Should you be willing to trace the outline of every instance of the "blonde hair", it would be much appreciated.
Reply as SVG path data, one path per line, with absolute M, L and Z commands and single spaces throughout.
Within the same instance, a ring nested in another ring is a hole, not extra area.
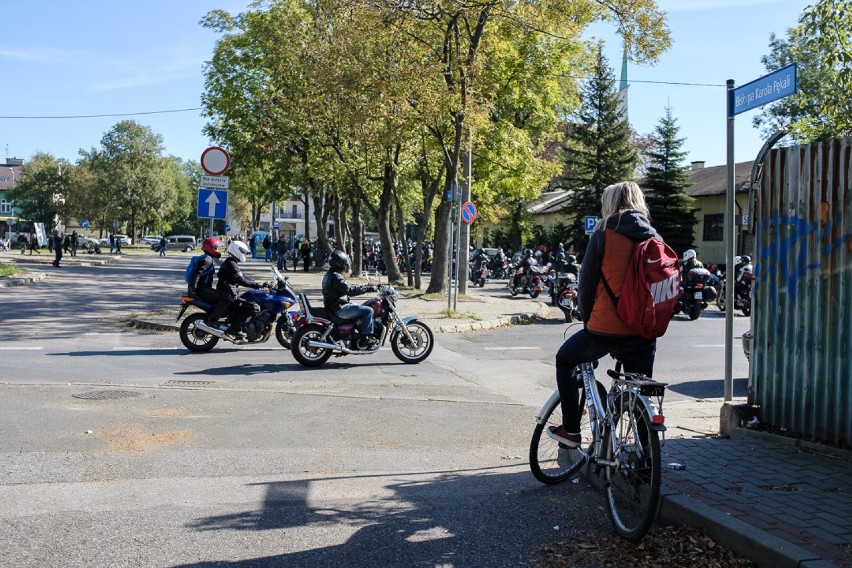
M 650 216 L 648 208 L 646 204 L 643 192 L 637 183 L 632 181 L 624 181 L 609 186 L 604 189 L 601 199 L 602 207 L 602 218 L 595 227 L 597 229 L 605 226 L 609 218 L 614 215 L 620 215 L 622 211 L 631 210 L 637 210 L 647 217 Z

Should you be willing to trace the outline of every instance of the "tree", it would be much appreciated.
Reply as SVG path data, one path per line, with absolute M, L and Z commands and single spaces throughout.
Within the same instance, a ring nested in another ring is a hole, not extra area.
M 620 103 L 614 74 L 599 46 L 593 68 L 593 75 L 581 90 L 582 105 L 564 145 L 564 156 L 569 172 L 560 185 L 571 192 L 568 202 L 568 207 L 575 217 L 569 223 L 571 237 L 569 250 L 584 252 L 587 239 L 581 219 L 587 215 L 600 215 L 602 191 L 611 184 L 632 179 L 638 159 L 636 148 L 631 144 L 631 129 L 620 109 Z
M 770 38 L 770 54 L 762 57 L 761 61 L 770 73 L 794 62 L 798 63 L 797 70 L 797 92 L 765 107 L 752 121 L 767 137 L 779 130 L 785 130 L 797 144 L 852 135 L 852 0 L 820 0 L 804 10 L 796 27 L 787 29 L 787 39 L 780 39 L 773 33 Z
M 8 197 L 20 211 L 21 217 L 30 221 L 42 223 L 49 229 L 67 217 L 65 203 L 73 168 L 68 162 L 46 153 L 38 153 L 22 166 L 21 176 L 14 187 L 8 191 Z
M 681 253 L 694 246 L 693 233 L 697 221 L 696 214 L 697 210 L 693 207 L 694 199 L 685 192 L 691 184 L 684 161 L 687 152 L 681 150 L 686 139 L 678 138 L 679 129 L 670 107 L 666 107 L 664 115 L 656 127 L 653 137 L 653 146 L 648 154 L 651 161 L 648 166 L 644 186 L 648 191 L 646 199 L 650 212 L 653 225 L 658 232 L 673 249 Z

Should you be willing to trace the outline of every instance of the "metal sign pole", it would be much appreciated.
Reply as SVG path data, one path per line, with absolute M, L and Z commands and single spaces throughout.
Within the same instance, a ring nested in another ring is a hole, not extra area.
M 448 231 L 448 243 L 447 266 L 447 302 L 447 308 L 448 312 L 452 308 L 453 282 L 453 256 L 454 246 L 453 242 L 454 232 L 454 227 L 453 223 L 454 219 L 455 182 L 451 182 L 451 199 L 447 200 L 451 203 L 450 220 Z
M 725 345 L 724 402 L 732 401 L 733 386 L 732 369 L 732 349 L 735 276 L 734 257 L 735 253 L 734 222 L 735 186 L 734 129 L 734 80 L 727 80 L 726 94 L 728 98 L 727 103 L 727 179 L 726 208 L 724 224 L 725 233 L 724 238 L 726 254 L 726 280 Z

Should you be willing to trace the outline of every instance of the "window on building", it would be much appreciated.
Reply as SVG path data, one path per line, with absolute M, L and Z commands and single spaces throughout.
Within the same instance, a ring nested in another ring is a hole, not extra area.
M 724 231 L 724 214 L 704 214 L 703 241 L 723 241 Z
M 297 205 L 293 204 L 295 205 L 292 205 L 292 214 L 291 218 L 298 218 L 298 212 Z
M 4 198 L 5 199 L 0 199 L 0 213 L 12 213 L 12 206 L 11 202 Z

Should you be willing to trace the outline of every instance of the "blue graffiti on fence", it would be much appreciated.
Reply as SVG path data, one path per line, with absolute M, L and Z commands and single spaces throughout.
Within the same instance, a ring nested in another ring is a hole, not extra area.
M 761 281 L 770 283 L 770 294 L 772 305 L 772 313 L 776 312 L 778 297 L 778 282 L 783 280 L 791 302 L 796 302 L 799 281 L 804 279 L 809 270 L 819 270 L 822 266 L 821 262 L 808 263 L 808 252 L 807 241 L 813 234 L 817 242 L 827 242 L 820 249 L 821 257 L 827 257 L 835 250 L 851 240 L 852 236 L 847 233 L 831 241 L 831 234 L 836 226 L 842 226 L 843 212 L 839 211 L 824 225 L 818 220 L 810 223 L 806 220 L 794 215 L 782 215 L 776 210 L 758 226 L 761 234 L 770 229 L 774 229 L 775 238 L 768 244 L 761 247 L 758 243 L 755 267 L 756 278 L 754 285 L 754 293 L 758 291 Z M 796 258 L 792 267 L 788 259 L 792 247 L 798 247 Z M 782 227 L 787 227 L 786 238 L 782 238 Z M 780 321 L 777 328 L 780 332 Z

